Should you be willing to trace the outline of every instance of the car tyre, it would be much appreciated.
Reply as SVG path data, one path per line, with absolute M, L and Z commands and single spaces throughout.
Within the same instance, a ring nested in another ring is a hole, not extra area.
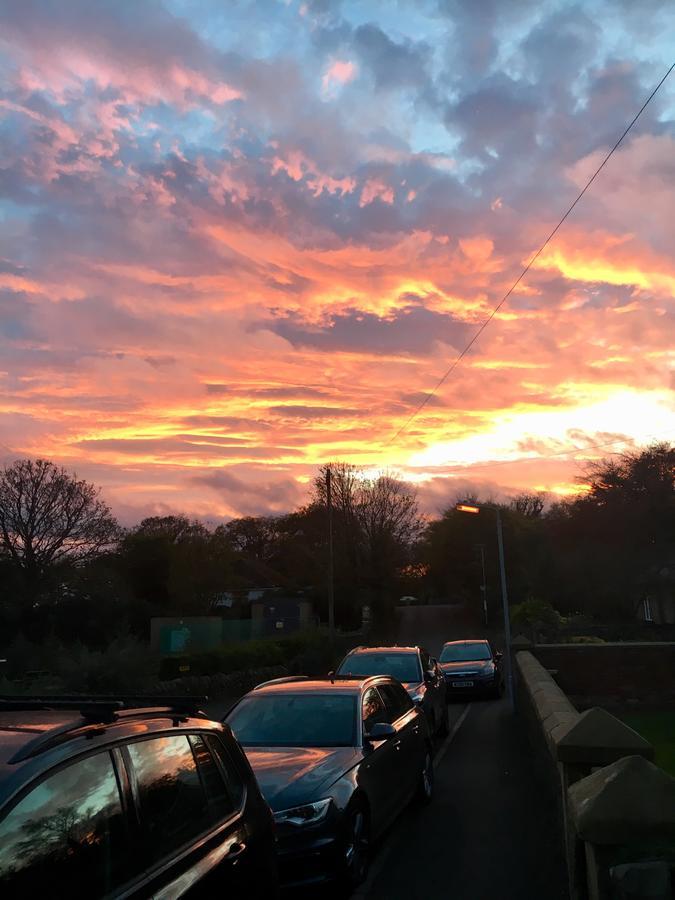
M 431 747 L 427 746 L 424 759 L 423 767 L 419 777 L 417 793 L 417 799 L 424 805 L 430 804 L 433 798 L 434 782 L 434 776 L 433 759 Z
M 345 814 L 344 835 L 341 844 L 338 866 L 338 881 L 342 887 L 351 891 L 364 881 L 367 876 L 370 862 L 369 829 L 369 820 L 367 808 L 363 802 L 355 801 L 350 805 Z

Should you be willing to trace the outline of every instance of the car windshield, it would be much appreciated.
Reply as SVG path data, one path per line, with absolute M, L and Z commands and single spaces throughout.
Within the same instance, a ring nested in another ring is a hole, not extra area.
M 253 694 L 240 702 L 227 718 L 227 722 L 242 746 L 289 747 L 337 747 L 354 746 L 356 739 L 356 705 L 354 696 L 342 694 Z
M 440 658 L 439 662 L 456 662 L 471 661 L 488 660 L 492 658 L 492 654 L 488 645 L 482 642 L 476 643 L 449 644 L 444 646 Z
M 420 682 L 422 677 L 417 653 L 374 652 L 372 653 L 359 653 L 348 656 L 340 665 L 337 671 L 337 675 L 355 675 L 359 676 L 388 675 L 398 679 L 402 682 Z

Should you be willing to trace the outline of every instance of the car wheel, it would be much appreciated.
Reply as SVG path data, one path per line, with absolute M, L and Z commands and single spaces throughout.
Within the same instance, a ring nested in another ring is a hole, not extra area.
M 444 709 L 439 726 L 437 734 L 441 737 L 446 737 L 449 733 L 450 730 L 449 713 L 448 707 L 446 703 L 444 703 Z
M 429 804 L 433 798 L 434 780 L 434 772 L 431 748 L 427 747 L 425 753 L 423 768 L 420 774 L 417 793 L 418 800 L 424 804 Z
M 367 811 L 363 803 L 355 802 L 346 810 L 345 819 L 344 836 L 340 853 L 338 879 L 345 888 L 353 889 L 364 881 L 368 872 L 370 860 L 369 835 L 369 824 Z

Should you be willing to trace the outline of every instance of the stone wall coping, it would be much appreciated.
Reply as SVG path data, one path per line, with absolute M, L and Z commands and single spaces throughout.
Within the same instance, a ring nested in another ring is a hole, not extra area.
M 556 744 L 557 758 L 561 762 L 593 766 L 604 766 L 622 757 L 636 755 L 649 759 L 654 759 L 654 747 L 633 729 L 607 711 L 599 707 L 594 707 L 583 712 L 564 734 L 560 734 Z
M 568 790 L 569 809 L 578 835 L 583 841 L 603 845 L 632 843 L 648 837 L 675 834 L 675 779 L 643 757 L 634 755 L 624 757 L 576 782 Z
M 520 677 L 530 697 L 536 715 L 553 758 L 556 759 L 556 754 L 554 733 L 565 731 L 579 718 L 579 714 L 566 695 L 548 672 L 529 650 L 521 650 L 516 655 L 516 662 L 520 672 Z

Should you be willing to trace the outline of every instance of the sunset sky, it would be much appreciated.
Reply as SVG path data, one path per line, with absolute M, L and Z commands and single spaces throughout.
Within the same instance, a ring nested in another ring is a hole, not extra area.
M 675 58 L 675 8 L 667 2 L 424 0 L 255 0 L 0 0 L 0 461 L 43 455 L 96 482 L 123 523 L 178 510 L 214 522 L 236 515 L 287 511 L 303 501 L 316 465 L 336 458 L 415 480 L 424 509 L 434 513 L 468 487 L 500 496 L 531 488 L 569 495 L 584 458 L 675 435 L 675 73 L 661 90 L 566 224 L 455 372 L 402 434 L 393 437 L 477 330 Z

